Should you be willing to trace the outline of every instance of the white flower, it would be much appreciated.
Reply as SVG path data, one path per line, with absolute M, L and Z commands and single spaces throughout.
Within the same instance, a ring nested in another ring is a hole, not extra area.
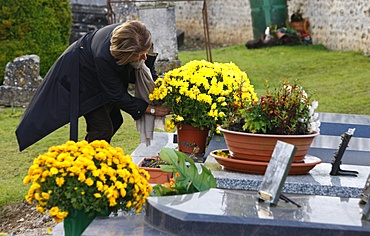
M 306 119 L 302 118 L 298 118 L 298 121 L 302 123 L 305 123 L 306 121 Z
M 318 113 L 314 113 L 312 118 L 313 120 L 317 120 L 319 115 Z
M 314 110 L 312 106 L 309 106 L 309 114 L 308 114 L 311 118 L 314 114 Z
M 321 123 L 318 119 L 317 121 L 313 121 L 308 124 L 308 132 L 311 133 L 315 132 L 319 133 L 320 132 L 320 128 L 319 128 L 321 124 Z
M 290 93 L 292 90 L 292 86 L 290 85 L 284 85 L 284 88 Z
M 317 102 L 316 100 L 312 102 L 311 105 L 312 106 L 314 110 L 318 108 L 318 100 Z
M 302 87 L 301 87 L 302 89 L 302 93 L 305 98 L 309 97 L 308 96 L 306 92 L 304 91 Z
M 311 133 L 315 132 L 317 130 L 316 123 L 317 122 L 311 122 L 308 126 L 308 132 Z
M 316 110 L 318 106 L 318 102 L 317 101 L 313 101 L 311 104 L 310 106 L 309 104 L 309 116 L 313 116 L 314 114 L 315 108 Z

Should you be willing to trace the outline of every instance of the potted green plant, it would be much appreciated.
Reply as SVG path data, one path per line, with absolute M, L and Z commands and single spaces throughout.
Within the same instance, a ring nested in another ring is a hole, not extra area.
M 148 181 L 152 184 L 162 184 L 166 182 L 170 181 L 170 179 L 173 175 L 172 172 L 165 172 L 159 167 L 162 165 L 169 165 L 169 163 L 161 159 L 160 156 L 152 156 L 150 157 L 146 157 L 141 160 L 138 164 L 138 166 L 148 172 L 148 173 L 150 177 Z
M 320 123 L 318 115 L 315 111 L 319 103 L 313 100 L 297 82 L 291 83 L 285 81 L 277 88 L 272 93 L 266 81 L 266 94 L 256 101 L 244 107 L 240 107 L 236 113 L 233 113 L 219 129 L 223 133 L 227 146 L 231 153 L 231 158 L 253 161 L 259 161 L 268 162 L 271 156 L 277 140 L 288 142 L 298 147 L 294 162 L 303 162 L 309 148 L 315 136 L 319 135 L 319 129 Z
M 167 182 L 163 184 L 158 184 L 153 187 L 153 195 L 158 196 L 165 196 L 172 195 L 187 194 L 209 190 L 211 188 L 216 188 L 216 181 L 211 171 L 203 165 L 201 163 L 200 166 L 201 172 L 197 167 L 192 159 L 186 154 L 180 151 L 174 149 L 168 148 L 162 148 L 160 152 L 160 156 L 162 160 L 166 161 L 170 165 L 161 165 L 160 167 L 163 171 L 173 173 L 173 177 Z
M 153 91 L 149 96 L 149 100 L 162 102 L 171 108 L 171 119 L 167 122 L 166 126 L 172 129 L 177 126 L 179 150 L 188 153 L 203 154 L 205 150 L 207 138 L 212 136 L 215 132 L 219 132 L 216 127 L 221 125 L 229 112 L 232 105 L 236 106 L 239 101 L 250 102 L 257 99 L 254 89 L 249 80 L 245 72 L 241 71 L 234 63 L 213 63 L 203 60 L 195 60 L 187 63 L 183 66 L 172 70 L 166 73 L 164 77 L 156 80 L 156 86 Z M 196 132 L 201 133 L 201 137 L 196 136 Z
M 302 34 L 308 34 L 308 31 L 309 23 L 308 19 L 304 18 L 300 8 L 297 9 L 299 10 L 294 11 L 290 18 L 289 27 L 293 28 L 293 29 Z
M 148 183 L 149 175 L 145 170 L 140 169 L 136 164 L 132 162 L 130 155 L 125 154 L 121 148 L 113 148 L 107 142 L 102 140 L 89 143 L 86 141 L 75 142 L 69 141 L 62 145 L 54 146 L 50 147 L 47 153 L 37 156 L 30 167 L 27 175 L 24 179 L 25 184 L 31 184 L 26 197 L 27 203 L 36 203 L 36 210 L 44 214 L 49 213 L 56 222 L 64 221 L 64 227 L 65 235 L 80 235 L 96 216 L 106 216 L 112 213 L 116 214 L 118 210 L 128 211 L 134 209 L 139 212 L 152 190 L 152 186 Z
M 304 20 L 303 15 L 300 8 L 297 9 L 299 10 L 294 11 L 290 18 L 291 22 L 300 22 Z

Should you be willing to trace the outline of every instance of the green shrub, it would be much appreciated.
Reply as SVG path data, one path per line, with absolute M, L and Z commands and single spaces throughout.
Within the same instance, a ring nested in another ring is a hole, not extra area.
M 40 58 L 40 75 L 43 77 L 54 62 L 65 49 L 68 46 L 72 21 L 71 10 L 69 0 L 20 0 L 14 1 L 4 0 L 0 0 L 0 18 L 1 22 L 0 29 L 0 84 L 2 84 L 6 64 L 13 61 L 17 57 L 28 54 L 37 54 Z

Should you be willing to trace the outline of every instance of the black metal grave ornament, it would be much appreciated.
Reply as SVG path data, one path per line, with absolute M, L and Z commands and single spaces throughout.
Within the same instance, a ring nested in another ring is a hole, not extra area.
M 342 140 L 339 146 L 339 150 L 334 153 L 334 158 L 332 161 L 332 169 L 330 173 L 330 175 L 334 175 L 335 176 L 339 175 L 346 176 L 352 176 L 357 177 L 358 172 L 356 171 L 347 170 L 343 170 L 340 168 L 341 160 L 350 140 L 354 133 L 355 129 L 356 128 L 349 128 L 348 131 L 343 134 L 342 133 L 341 140 Z

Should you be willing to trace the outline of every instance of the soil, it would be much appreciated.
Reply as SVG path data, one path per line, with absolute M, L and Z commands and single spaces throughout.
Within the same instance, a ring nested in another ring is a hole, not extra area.
M 53 220 L 50 216 L 46 214 L 44 215 L 37 211 L 36 210 L 34 205 L 30 205 L 25 202 L 19 202 L 6 205 L 0 212 L 0 236 L 14 235 L 21 236 L 35 236 L 48 235 L 47 230 L 48 228 L 53 229 L 57 223 L 53 221 Z
M 160 168 L 160 165 L 168 165 L 170 164 L 160 159 L 158 158 L 160 157 L 153 157 L 151 158 L 145 158 L 141 164 L 140 167 L 156 168 Z
M 243 127 L 245 123 L 243 119 L 241 122 L 236 122 L 228 124 L 227 129 L 231 131 L 243 132 L 247 132 L 245 131 L 244 131 Z

